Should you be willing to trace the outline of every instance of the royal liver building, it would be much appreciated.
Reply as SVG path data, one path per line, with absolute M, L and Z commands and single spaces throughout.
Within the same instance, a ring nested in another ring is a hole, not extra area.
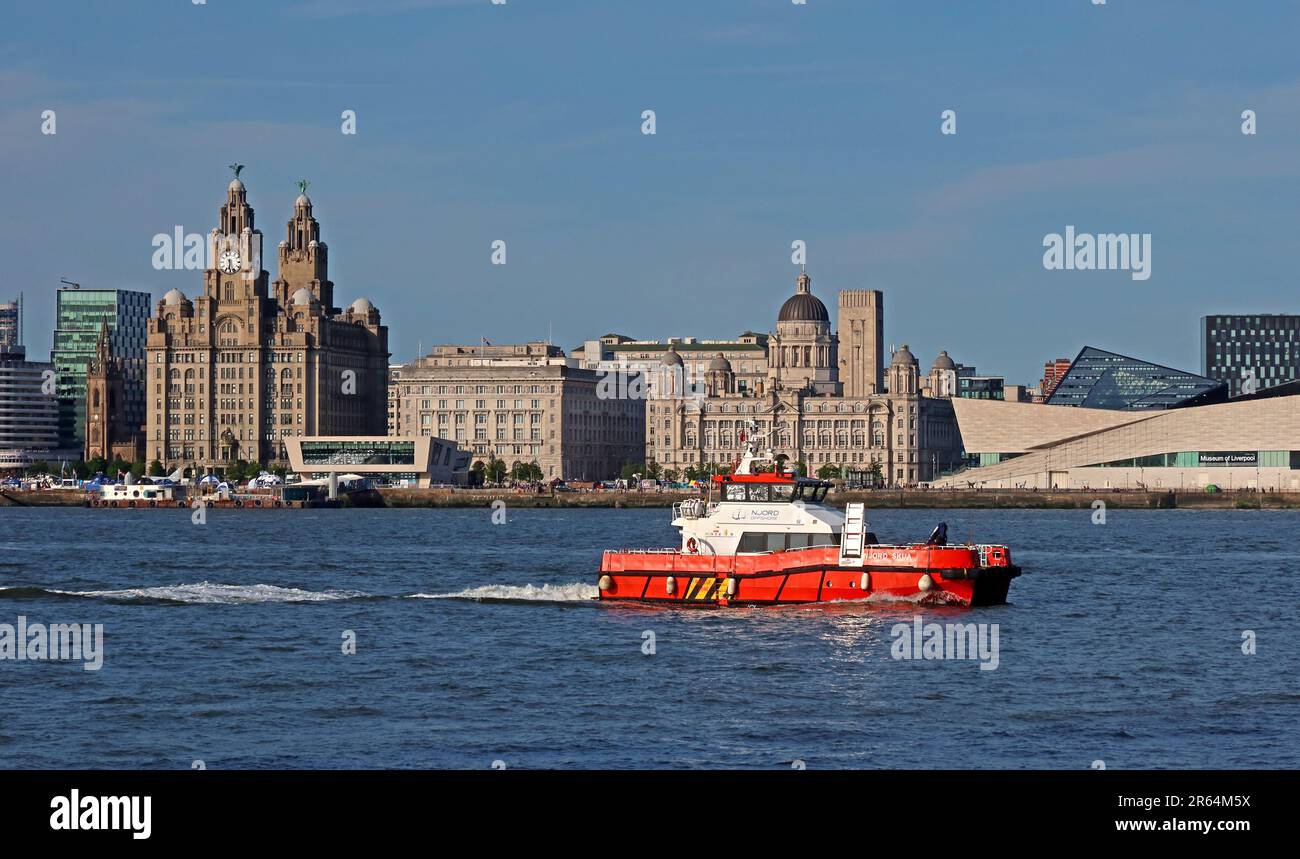
M 328 253 L 303 182 L 277 253 L 278 275 L 272 283 L 262 265 L 262 239 L 237 168 L 215 226 L 208 236 L 208 260 L 202 293 L 191 300 L 174 288 L 158 302 L 148 327 L 146 381 L 147 397 L 146 455 L 169 466 L 194 465 L 204 468 L 241 459 L 267 463 L 285 460 L 284 439 L 296 435 L 385 435 L 388 356 L 387 331 L 376 308 L 364 297 L 343 308 L 335 306 L 333 283 L 328 279 Z
M 795 293 L 779 309 L 775 334 L 748 338 L 765 346 L 765 376 L 740 380 L 721 344 L 708 360 L 691 360 L 705 344 L 669 343 L 652 375 L 647 413 L 646 457 L 669 469 L 731 464 L 741 450 L 747 421 L 754 421 L 760 433 L 769 433 L 771 446 L 790 463 L 802 462 L 813 475 L 826 464 L 848 471 L 879 471 L 879 480 L 891 485 L 910 485 L 930 480 L 960 464 L 961 445 L 950 399 L 925 395 L 941 389 L 939 378 L 953 366 L 943 354 L 927 377 L 921 377 L 917 360 L 904 344 L 885 365 L 883 343 L 883 296 L 878 290 L 851 290 L 839 292 L 839 335 L 832 331 L 827 307 L 812 293 L 810 276 L 801 272 Z M 638 358 L 646 346 L 628 342 L 611 348 Z M 747 342 L 750 352 L 732 352 L 751 364 L 757 360 Z

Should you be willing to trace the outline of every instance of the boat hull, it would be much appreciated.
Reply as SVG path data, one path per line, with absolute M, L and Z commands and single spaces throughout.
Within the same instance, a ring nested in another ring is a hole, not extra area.
M 663 551 L 647 552 L 628 551 L 606 552 L 602 560 L 599 594 L 600 600 L 641 602 L 700 607 L 798 604 L 853 600 L 910 600 L 925 604 L 980 606 L 1005 604 L 1011 580 L 1021 574 L 1003 547 L 998 563 L 989 565 L 976 547 L 871 547 L 861 567 L 841 565 L 836 547 L 813 548 L 761 555 L 715 556 Z

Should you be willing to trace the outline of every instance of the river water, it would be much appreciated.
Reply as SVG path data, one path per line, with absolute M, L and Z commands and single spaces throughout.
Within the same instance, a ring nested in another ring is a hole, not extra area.
M 1093 524 L 1093 511 L 875 511 L 870 524 L 883 540 L 922 540 L 941 519 L 954 539 L 1009 543 L 1026 574 L 1013 583 L 1009 605 L 982 609 L 926 608 L 908 602 L 718 610 L 677 610 L 601 604 L 591 600 L 602 547 L 673 545 L 667 510 L 508 510 L 505 524 L 493 524 L 490 510 L 209 511 L 205 524 L 193 524 L 188 510 L 0 509 L 0 624 L 103 624 L 102 666 L 89 672 L 81 660 L 0 660 L 0 768 L 127 768 L 413 768 L 1063 768 L 1300 768 L 1300 646 L 1297 642 L 1300 513 L 1280 511 L 1109 511 L 1105 524 Z M 997 630 L 996 658 L 900 659 L 900 641 L 919 616 L 923 624 L 982 624 L 987 644 Z

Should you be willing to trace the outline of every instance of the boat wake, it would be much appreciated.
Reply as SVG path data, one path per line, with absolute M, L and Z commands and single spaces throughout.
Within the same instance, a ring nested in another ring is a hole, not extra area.
M 572 583 L 563 585 L 544 584 L 539 587 L 532 585 L 515 586 L 507 585 L 492 585 L 476 587 L 450 593 L 436 594 L 416 593 L 411 598 L 463 600 L 482 602 L 538 602 L 563 603 L 588 602 L 597 598 L 598 590 L 594 585 L 583 583 Z
M 925 606 L 965 605 L 964 601 L 959 597 L 945 591 L 933 591 L 926 593 L 894 594 L 883 591 L 872 593 L 865 598 L 854 602 L 888 604 L 911 604 Z
M 264 584 L 248 585 L 215 584 L 207 581 L 194 584 L 110 590 L 70 591 L 32 587 L 0 588 L 0 599 L 36 599 L 40 598 L 93 599 L 125 603 L 162 605 L 292 603 L 333 601 L 367 598 L 371 595 L 357 591 L 341 591 L 333 590 L 317 592 Z

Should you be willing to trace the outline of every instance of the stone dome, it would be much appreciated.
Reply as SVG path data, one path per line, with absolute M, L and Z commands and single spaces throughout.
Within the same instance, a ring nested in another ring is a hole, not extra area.
M 938 370 L 955 370 L 955 364 L 946 351 L 942 350 L 934 362 L 931 369 Z
M 308 196 L 305 193 L 298 196 L 295 201 L 295 206 L 300 208 L 305 207 L 309 208 L 312 204 Z
M 732 372 L 732 366 L 722 352 L 718 352 L 716 356 L 711 360 L 708 366 L 708 371 L 719 371 Z
M 228 191 L 241 191 L 245 190 L 245 186 L 239 178 L 234 178 L 228 186 Z
M 681 358 L 672 345 L 670 345 L 662 360 L 662 365 L 681 366 L 683 363 Z
M 185 296 L 179 289 L 173 288 L 165 293 L 163 297 L 164 304 L 171 306 L 177 306 L 182 304 L 187 300 Z
M 895 352 L 891 362 L 892 365 L 898 365 L 903 364 L 915 366 L 918 365 L 918 361 L 910 351 L 907 344 L 903 344 L 900 349 Z
M 303 287 L 297 290 L 293 295 L 291 299 L 291 303 L 297 305 L 309 305 L 314 299 L 313 295 L 307 288 Z
M 778 322 L 796 322 L 800 321 L 823 322 L 829 323 L 829 315 L 826 307 L 822 301 L 810 293 L 811 278 L 805 273 L 801 273 L 797 282 L 797 292 L 784 302 L 778 314 Z
M 362 297 L 357 299 L 352 303 L 351 308 L 354 313 L 360 315 L 368 314 L 373 308 L 373 304 L 367 299 Z

